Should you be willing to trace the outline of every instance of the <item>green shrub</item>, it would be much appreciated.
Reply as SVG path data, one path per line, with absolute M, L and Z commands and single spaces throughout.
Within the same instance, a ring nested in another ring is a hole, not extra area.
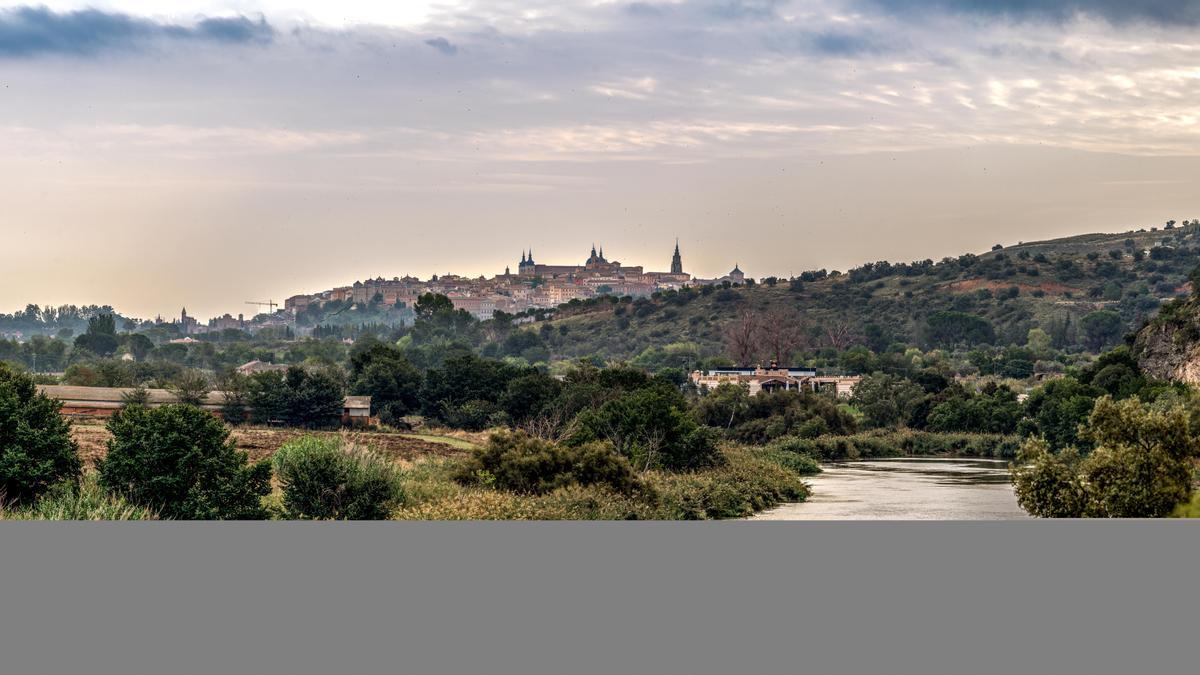
M 786 468 L 802 476 L 814 475 L 823 472 L 818 460 L 805 454 L 798 454 L 786 452 L 770 453 L 764 456 Z
M 778 446 L 770 446 L 814 457 L 824 461 L 886 457 L 944 455 L 1003 458 L 1016 457 L 1019 447 L 1019 437 L 997 434 L 948 433 L 925 432 L 903 429 L 894 431 L 876 431 L 847 436 L 825 436 L 815 439 L 787 438 Z
M 502 411 L 498 405 L 489 401 L 476 399 L 464 402 L 460 405 L 447 405 L 441 417 L 448 426 L 471 431 L 480 431 L 488 428 L 492 420 Z
M 1040 439 L 1032 440 L 1022 448 L 1021 462 L 1012 468 L 1013 481 L 1020 506 L 1033 515 L 1044 517 L 1106 517 L 1139 518 L 1168 516 L 1191 499 L 1193 474 L 1191 460 L 1200 450 L 1200 442 L 1192 435 L 1185 412 L 1180 407 L 1164 412 L 1149 409 L 1136 399 L 1116 401 L 1106 396 L 1097 401 L 1082 435 L 1096 447 L 1087 457 L 1070 447 L 1052 455 L 1050 445 Z
M 158 518 L 150 509 L 132 504 L 121 497 L 113 495 L 104 490 L 94 474 L 89 474 L 77 482 L 68 480 L 56 484 L 30 505 L 9 512 L 0 507 L 0 520 L 64 520 L 87 521 L 114 520 L 149 520 Z
M 726 462 L 723 466 L 699 471 L 675 474 L 663 473 L 656 474 L 653 483 L 662 497 L 658 517 L 668 519 L 708 519 L 741 518 L 781 503 L 803 501 L 808 495 L 807 489 L 796 472 L 783 466 L 761 451 L 738 448 L 731 448 L 725 452 Z
M 645 488 L 628 461 L 605 443 L 589 443 L 576 446 L 564 446 L 529 436 L 522 432 L 500 432 L 492 435 L 487 444 L 461 463 L 453 478 L 463 485 L 482 484 L 517 493 L 544 494 L 569 485 L 602 485 L 622 494 L 632 494 Z
M 274 455 L 273 464 L 283 492 L 282 503 L 286 517 L 296 519 L 369 520 L 387 519 L 392 509 L 402 501 L 403 493 L 399 473 L 391 463 L 381 456 L 354 445 L 346 445 L 338 438 L 319 438 L 310 436 L 286 443 Z
M 716 465 L 723 459 L 717 447 L 720 432 L 698 424 L 689 412 L 681 394 L 676 390 L 661 386 L 636 390 L 622 395 L 595 408 L 585 410 L 577 417 L 577 429 L 568 442 L 573 445 L 606 440 L 622 455 L 640 468 L 663 468 L 673 470 L 694 469 Z
M 107 489 L 132 501 L 157 511 L 161 516 L 176 519 L 254 519 L 266 517 L 260 499 L 270 491 L 271 466 L 267 460 L 248 466 L 246 453 L 237 450 L 226 427 L 212 415 L 196 407 L 185 405 L 166 405 L 152 409 L 137 406 L 121 410 L 109 420 L 108 429 L 112 434 L 106 458 L 97 464 L 101 484 Z
M 39 393 L 32 378 L 14 371 L 0 362 L 0 504 L 6 501 L 25 503 L 43 493 L 56 482 L 77 477 L 80 473 L 82 465 L 76 446 L 70 435 L 70 425 L 60 414 L 61 404 Z

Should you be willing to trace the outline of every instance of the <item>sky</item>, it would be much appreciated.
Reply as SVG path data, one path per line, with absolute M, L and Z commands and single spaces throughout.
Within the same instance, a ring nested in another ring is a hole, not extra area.
M 1200 216 L 1200 0 L 916 0 L 434 1 L 376 2 L 57 0 L 35 5 L 0 5 L 0 313 L 38 304 L 110 304 L 128 315 L 251 313 L 247 300 L 274 300 L 379 276 L 500 273 L 530 247 L 539 263 L 582 263 L 595 241 L 611 260 L 666 271 L 678 236 L 686 272 L 719 277 L 737 264 L 751 276 L 788 276 L 810 268 L 844 269 L 868 261 L 934 258 L 1075 233 L 1134 229 Z

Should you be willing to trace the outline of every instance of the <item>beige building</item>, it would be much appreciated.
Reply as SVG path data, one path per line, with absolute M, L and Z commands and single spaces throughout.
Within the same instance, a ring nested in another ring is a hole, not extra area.
M 818 376 L 815 370 L 772 366 L 736 367 L 706 371 L 694 371 L 691 375 L 691 381 L 700 389 L 710 391 L 723 384 L 732 384 L 746 387 L 750 396 L 754 396 L 761 392 L 790 391 L 829 392 L 840 398 L 848 398 L 852 395 L 854 387 L 861 378 L 857 377 L 827 376 Z

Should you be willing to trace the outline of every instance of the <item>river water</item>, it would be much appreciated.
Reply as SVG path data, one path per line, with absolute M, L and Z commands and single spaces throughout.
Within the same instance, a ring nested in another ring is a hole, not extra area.
M 807 502 L 782 505 L 757 515 L 753 519 L 772 520 L 1000 520 L 1029 518 L 1018 505 L 1009 478 L 1006 460 L 958 458 L 888 458 L 825 464 L 823 473 L 806 479 L 812 489 Z

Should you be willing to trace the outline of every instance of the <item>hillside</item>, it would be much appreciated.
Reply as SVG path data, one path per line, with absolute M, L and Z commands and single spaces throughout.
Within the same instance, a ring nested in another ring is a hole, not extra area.
M 906 263 L 875 262 L 846 272 L 807 271 L 795 279 L 765 279 L 754 285 L 669 292 L 649 299 L 599 300 L 565 304 L 539 332 L 555 358 L 599 357 L 628 360 L 673 343 L 693 343 L 702 356 L 732 355 L 730 334 L 745 322 L 799 329 L 791 354 L 862 344 L 881 352 L 895 342 L 930 347 L 1025 344 L 1030 328 L 1044 329 L 1057 349 L 1098 351 L 1111 346 L 1156 313 L 1161 303 L 1188 292 L 1188 275 L 1200 259 L 1200 223 L 1193 221 L 1183 226 L 1112 234 L 1089 234 L 1060 239 L 1025 243 L 980 254 Z M 757 358 L 770 358 L 759 348 Z
M 1138 332 L 1133 344 L 1133 353 L 1142 369 L 1152 377 L 1200 384 L 1200 296 L 1193 294 L 1186 297 L 1179 298 L 1164 305 L 1159 313 Z

